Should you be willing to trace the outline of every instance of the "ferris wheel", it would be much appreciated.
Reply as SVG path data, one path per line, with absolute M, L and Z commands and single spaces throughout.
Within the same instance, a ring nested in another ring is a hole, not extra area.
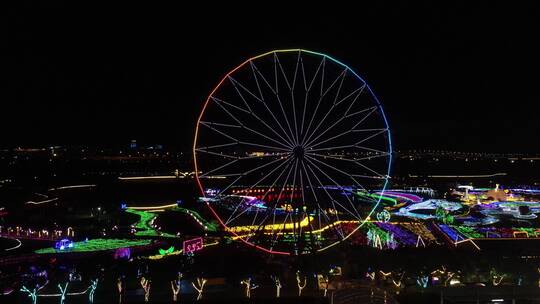
M 248 59 L 226 74 L 208 96 L 198 119 L 193 146 L 196 180 L 210 210 L 233 238 L 267 252 L 286 255 L 322 251 L 350 237 L 367 221 L 379 205 L 381 196 L 367 195 L 371 189 L 384 190 L 388 182 L 392 153 L 390 131 L 383 109 L 368 84 L 355 72 L 345 64 L 325 54 L 301 49 L 288 49 L 268 52 Z

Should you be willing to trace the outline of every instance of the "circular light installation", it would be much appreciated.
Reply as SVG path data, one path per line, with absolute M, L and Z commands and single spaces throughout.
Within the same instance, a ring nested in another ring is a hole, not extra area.
M 380 203 L 380 197 L 371 197 L 361 200 L 352 193 L 372 189 L 386 189 L 390 171 L 392 152 L 389 126 L 381 105 L 368 84 L 355 72 L 345 64 L 325 54 L 301 49 L 287 49 L 271 51 L 248 59 L 225 75 L 209 95 L 197 120 L 193 148 L 196 181 L 207 205 L 220 224 L 237 239 L 266 252 L 285 255 L 321 251 L 347 239 L 367 221 Z M 211 197 L 206 197 L 209 189 L 213 189 Z

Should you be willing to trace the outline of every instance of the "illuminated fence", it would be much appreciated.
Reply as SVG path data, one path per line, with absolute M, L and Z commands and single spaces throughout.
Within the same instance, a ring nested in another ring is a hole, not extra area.
M 8 227 L 0 226 L 0 237 L 18 238 L 25 239 L 53 240 L 57 240 L 66 237 L 74 237 L 75 235 L 74 229 L 71 227 L 64 229 L 55 229 L 51 230 L 43 229 L 36 229 L 21 227 L 22 226 Z

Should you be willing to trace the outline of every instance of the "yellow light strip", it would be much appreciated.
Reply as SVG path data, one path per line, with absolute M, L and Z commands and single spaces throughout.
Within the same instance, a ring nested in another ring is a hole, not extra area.
M 291 223 L 281 224 L 275 224 L 263 226 L 265 231 L 271 230 L 269 231 L 280 230 L 291 230 L 298 227 L 306 227 L 310 223 L 308 222 L 314 218 L 310 216 L 308 221 L 308 217 L 304 218 L 301 222 L 296 222 L 295 224 Z M 253 225 L 248 225 L 246 226 L 240 226 L 230 227 L 229 226 L 228 231 L 237 232 L 243 232 L 241 231 L 249 232 L 255 230 L 257 230 L 259 226 Z
M 127 209 L 138 210 L 154 211 L 154 210 L 167 209 L 176 207 L 178 205 L 175 203 L 166 205 L 158 206 L 128 206 Z M 155 211 L 157 212 L 159 212 L 160 211 Z M 162 211 L 164 210 L 160 210 Z

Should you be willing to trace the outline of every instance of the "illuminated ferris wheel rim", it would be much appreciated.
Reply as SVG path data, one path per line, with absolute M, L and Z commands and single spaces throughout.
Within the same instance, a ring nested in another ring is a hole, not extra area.
M 351 72 L 356 78 L 363 82 L 364 86 L 373 98 L 386 126 L 386 132 L 388 140 L 388 164 L 386 172 L 386 177 L 382 189 L 382 194 L 387 187 L 391 169 L 392 155 L 392 145 L 390 128 L 383 108 L 379 100 L 372 90 L 368 83 L 350 67 L 342 62 L 326 54 L 305 49 L 296 48 L 294 49 L 280 49 L 269 51 L 247 59 L 224 75 L 210 93 L 206 99 L 197 120 L 192 152 L 194 159 L 194 167 L 195 179 L 203 197 L 207 197 L 203 186 L 200 180 L 200 174 L 199 165 L 197 159 L 197 145 L 199 134 L 199 127 L 208 105 L 216 92 L 229 77 L 247 64 L 256 60 L 273 54 L 284 53 L 304 53 L 321 57 L 327 59 Z M 214 216 L 226 230 L 244 243 L 263 251 L 274 254 L 290 255 L 290 252 L 278 251 L 273 250 L 248 242 L 228 227 L 210 204 L 206 200 L 206 205 Z M 366 217 L 360 221 L 359 225 L 349 233 L 341 240 L 319 249 L 316 251 L 322 251 L 334 246 L 350 237 L 368 221 L 375 210 L 379 205 L 382 199 L 381 195 L 374 206 Z

